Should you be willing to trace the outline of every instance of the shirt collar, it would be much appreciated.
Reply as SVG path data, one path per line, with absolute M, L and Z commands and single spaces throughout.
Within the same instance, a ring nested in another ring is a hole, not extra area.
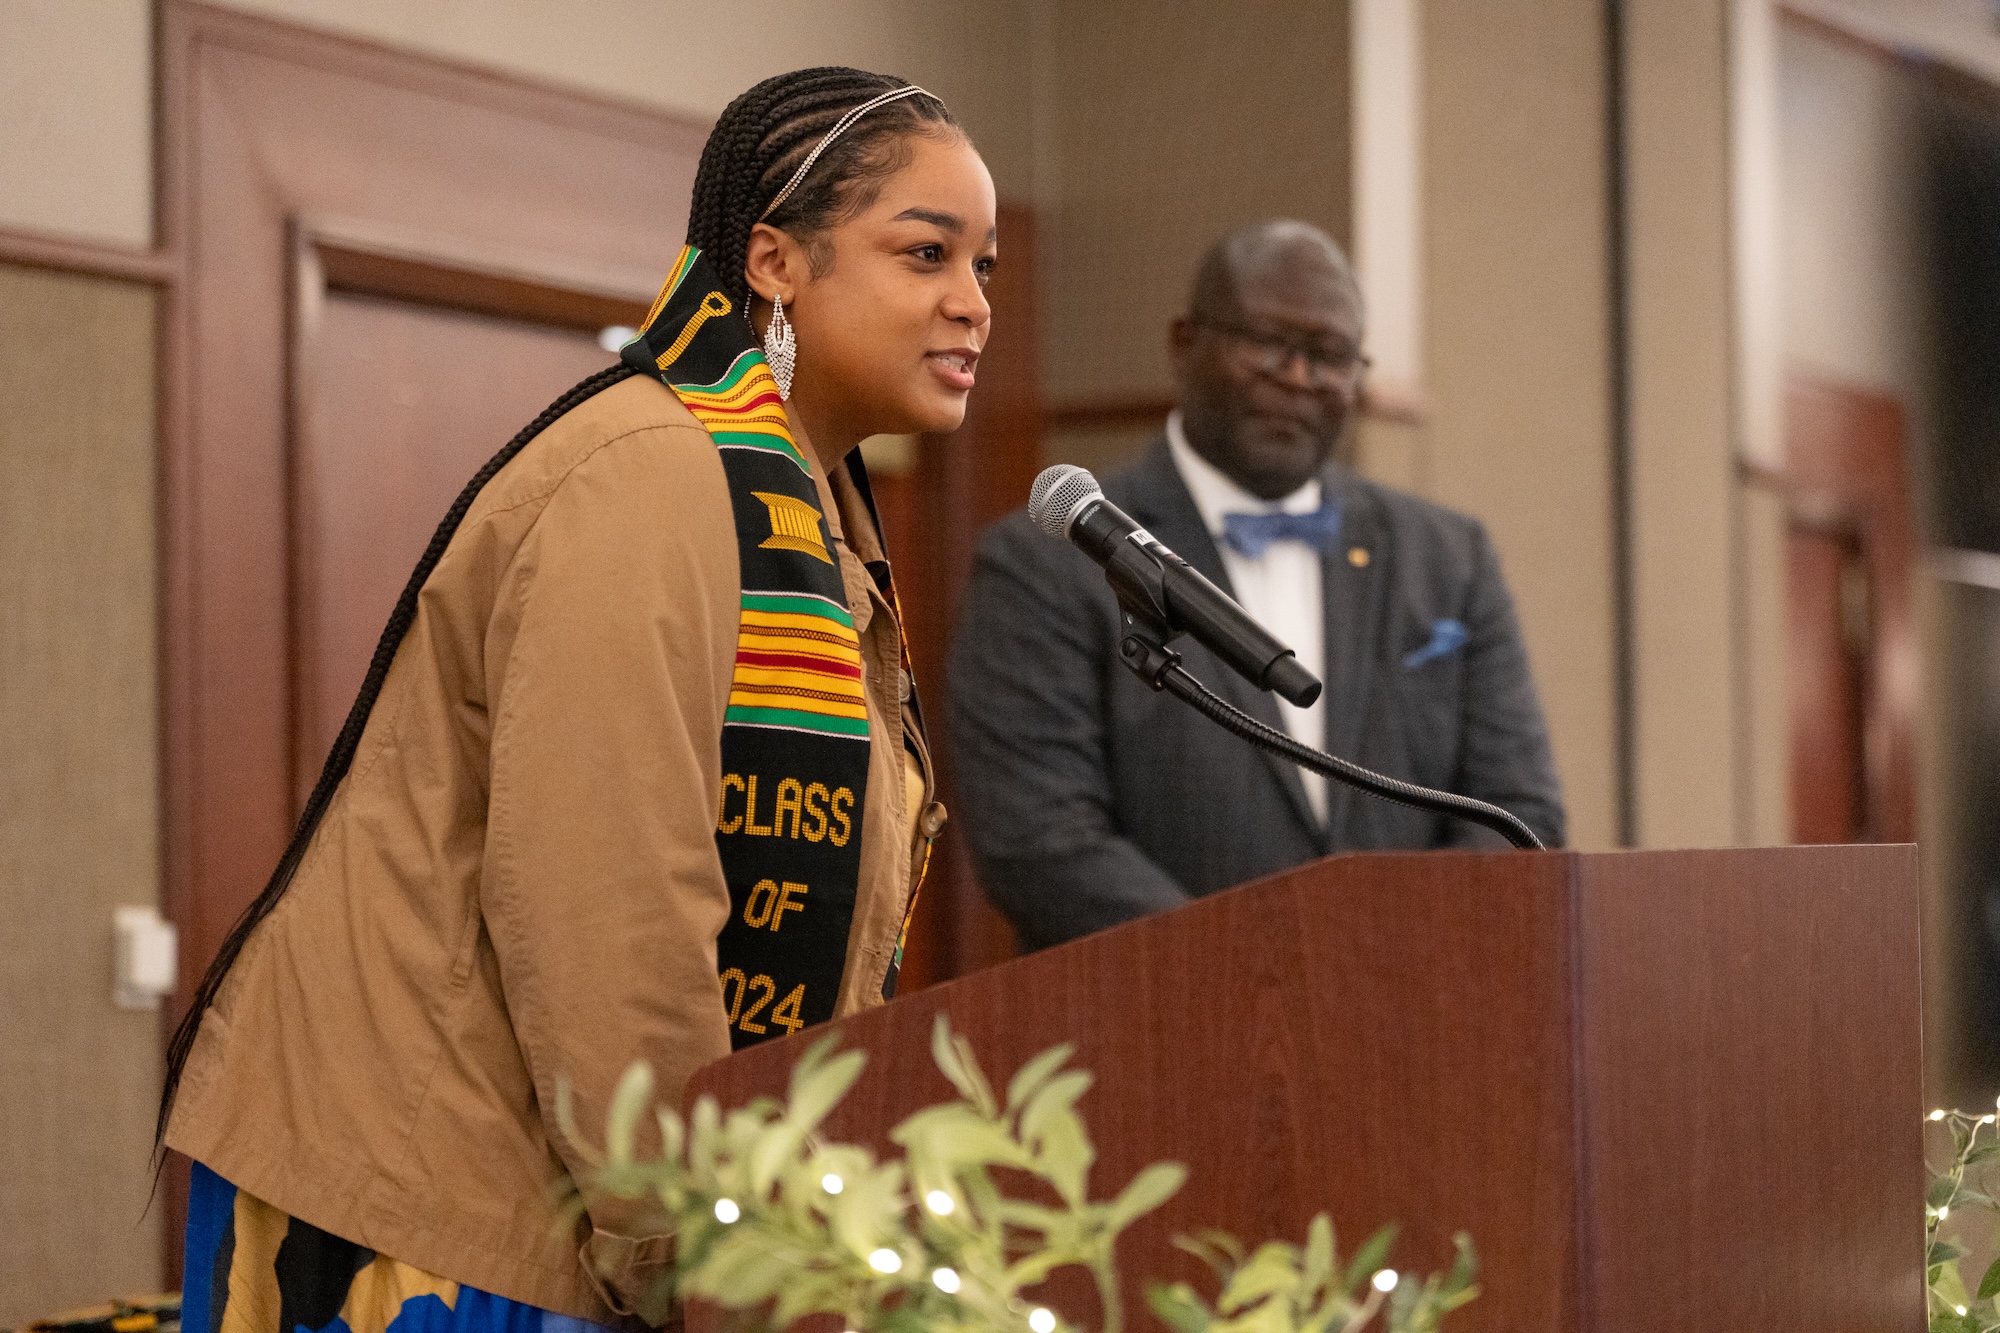
M 1252 494 L 1199 455 L 1185 439 L 1181 414 L 1177 408 L 1167 417 L 1166 432 L 1171 457 L 1206 527 L 1212 537 L 1220 538 L 1224 530 L 1224 515 L 1233 512 L 1268 512 L 1311 513 L 1322 507 L 1322 482 L 1315 477 L 1279 501 L 1267 501 Z

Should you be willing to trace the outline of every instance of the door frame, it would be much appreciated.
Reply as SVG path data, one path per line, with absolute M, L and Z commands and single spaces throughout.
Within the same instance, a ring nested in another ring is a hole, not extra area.
M 1786 376 L 1784 410 L 1785 463 L 1781 474 L 1757 479 L 1784 495 L 1788 529 L 1836 535 L 1856 543 L 1868 577 L 1868 646 L 1862 666 L 1862 791 L 1863 841 L 1906 842 L 1916 841 L 1916 748 L 1920 654 L 1913 607 L 1915 544 L 1905 413 L 1897 398 L 1795 367 Z

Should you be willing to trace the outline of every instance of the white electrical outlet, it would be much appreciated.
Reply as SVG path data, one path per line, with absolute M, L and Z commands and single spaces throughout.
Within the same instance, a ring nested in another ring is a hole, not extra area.
M 123 1009 L 156 1010 L 163 996 L 172 992 L 177 982 L 177 929 L 150 906 L 123 906 L 114 910 L 114 1004 Z

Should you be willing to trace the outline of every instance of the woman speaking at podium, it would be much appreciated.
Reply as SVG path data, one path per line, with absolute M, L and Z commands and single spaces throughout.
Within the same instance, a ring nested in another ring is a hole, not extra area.
M 960 424 L 990 317 L 982 290 L 994 259 L 994 193 L 982 160 L 937 97 L 895 78 L 825 67 L 768 79 L 729 104 L 702 152 L 682 254 L 620 364 L 567 393 L 469 483 L 413 575 L 279 869 L 223 946 L 172 1043 L 161 1117 L 164 1144 L 193 1158 L 184 1319 L 192 1332 L 491 1330 L 624 1322 L 665 1258 L 670 1237 L 635 1236 L 601 1213 L 557 1243 L 553 1186 L 582 1165 L 553 1122 L 559 1080 L 573 1087 L 579 1125 L 601 1129 L 615 1081 L 633 1060 L 648 1060 L 669 1103 L 695 1069 L 732 1049 L 880 1002 L 893 989 L 901 935 L 938 825 L 892 587 L 857 443 L 872 433 L 948 432 Z

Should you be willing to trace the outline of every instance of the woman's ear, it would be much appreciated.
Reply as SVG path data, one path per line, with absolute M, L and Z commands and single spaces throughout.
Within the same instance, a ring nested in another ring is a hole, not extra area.
M 797 269 L 804 259 L 796 242 L 784 232 L 767 224 L 759 223 L 754 225 L 748 239 L 745 262 L 746 279 L 754 295 L 769 303 L 775 295 L 791 303 L 797 290 Z

